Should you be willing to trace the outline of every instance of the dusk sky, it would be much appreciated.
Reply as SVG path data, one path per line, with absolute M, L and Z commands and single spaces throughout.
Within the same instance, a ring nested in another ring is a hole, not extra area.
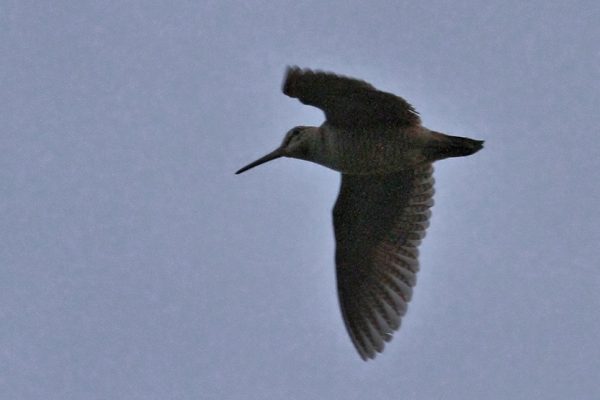
M 599 399 L 600 395 L 600 5 L 598 1 L 293 1 L 58 1 L 0 0 L 0 398 L 5 399 L 243 399 Z M 324 114 L 280 93 L 283 74 L 288 64 L 329 71 L 366 80 L 378 88 L 405 97 L 418 111 L 426 127 L 451 134 L 485 140 L 485 149 L 472 156 L 441 161 L 435 164 L 436 192 L 430 227 L 421 247 L 421 268 L 407 315 L 383 354 L 368 362 L 362 362 L 346 333 L 337 302 L 331 212 L 339 187 L 339 173 L 308 162 L 282 158 L 237 176 L 233 172 L 279 145 L 286 131 L 295 125 L 320 125 Z

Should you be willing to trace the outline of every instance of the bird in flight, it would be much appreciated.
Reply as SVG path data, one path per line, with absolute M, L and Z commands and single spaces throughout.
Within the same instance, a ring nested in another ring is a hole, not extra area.
M 314 162 L 342 173 L 341 186 L 333 211 L 333 222 L 336 245 L 335 256 L 338 297 L 344 323 L 354 346 L 363 360 L 375 358 L 399 327 L 416 282 L 416 274 L 419 268 L 418 248 L 429 224 L 434 191 L 433 162 L 446 158 L 472 155 L 483 147 L 483 141 L 449 135 L 431 130 L 423 126 L 417 112 L 407 101 L 396 95 L 378 90 L 366 82 L 334 74 L 295 67 L 288 67 L 282 89 L 285 95 L 299 99 L 302 103 L 320 108 L 327 118 L 320 127 L 298 126 L 288 131 L 279 147 L 263 157 L 238 170 L 236 175 L 278 157 L 289 157 Z

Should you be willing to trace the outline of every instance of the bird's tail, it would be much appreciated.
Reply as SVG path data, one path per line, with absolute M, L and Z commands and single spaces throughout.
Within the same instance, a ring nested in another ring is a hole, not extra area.
M 453 157 L 467 156 L 475 153 L 480 150 L 483 146 L 484 141 L 461 137 L 448 135 L 437 132 L 431 132 L 434 136 L 432 140 L 428 143 L 424 150 L 425 156 L 432 161 Z

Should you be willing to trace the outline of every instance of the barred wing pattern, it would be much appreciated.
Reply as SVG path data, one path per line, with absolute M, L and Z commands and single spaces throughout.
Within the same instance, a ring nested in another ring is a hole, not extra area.
M 383 125 L 389 127 L 406 127 L 420 124 L 420 118 L 414 108 L 404 99 L 396 95 L 378 90 L 368 83 L 363 81 L 334 74 L 295 67 L 288 67 L 282 90 L 284 94 L 294 98 L 298 98 L 302 103 L 317 107 L 324 111 L 329 124 L 341 128 L 356 129 L 362 127 L 374 127 Z
M 336 240 L 336 271 L 339 301 L 346 328 L 357 351 L 364 360 L 375 357 L 377 352 L 383 352 L 384 343 L 391 340 L 393 332 L 400 327 L 401 318 L 405 313 L 412 294 L 412 288 L 416 282 L 416 274 L 419 268 L 417 248 L 421 241 L 429 224 L 434 191 L 433 166 L 426 163 L 412 170 L 383 175 L 342 175 L 342 181 L 339 195 L 333 210 L 334 228 Z

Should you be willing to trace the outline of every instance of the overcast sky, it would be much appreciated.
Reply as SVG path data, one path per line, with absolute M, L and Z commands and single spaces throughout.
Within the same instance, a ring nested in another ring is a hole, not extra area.
M 600 3 L 593 1 L 353 1 L 349 2 L 299 1 L 55 1 L 1 0 L 0 15 L 0 398 L 18 399 L 600 399 L 600 178 Z M 410 100 L 430 129 L 486 140 L 486 149 L 470 157 L 436 163 L 436 195 L 431 226 L 421 249 L 421 269 L 407 317 L 384 353 L 368 364 L 359 359 L 346 333 L 336 300 L 331 209 L 338 192 L 339 174 L 314 164 L 295 160 L 278 160 L 236 177 L 234 171 L 276 147 L 289 127 L 322 123 L 322 113 L 280 93 L 285 66 L 295 64 L 357 77 Z

